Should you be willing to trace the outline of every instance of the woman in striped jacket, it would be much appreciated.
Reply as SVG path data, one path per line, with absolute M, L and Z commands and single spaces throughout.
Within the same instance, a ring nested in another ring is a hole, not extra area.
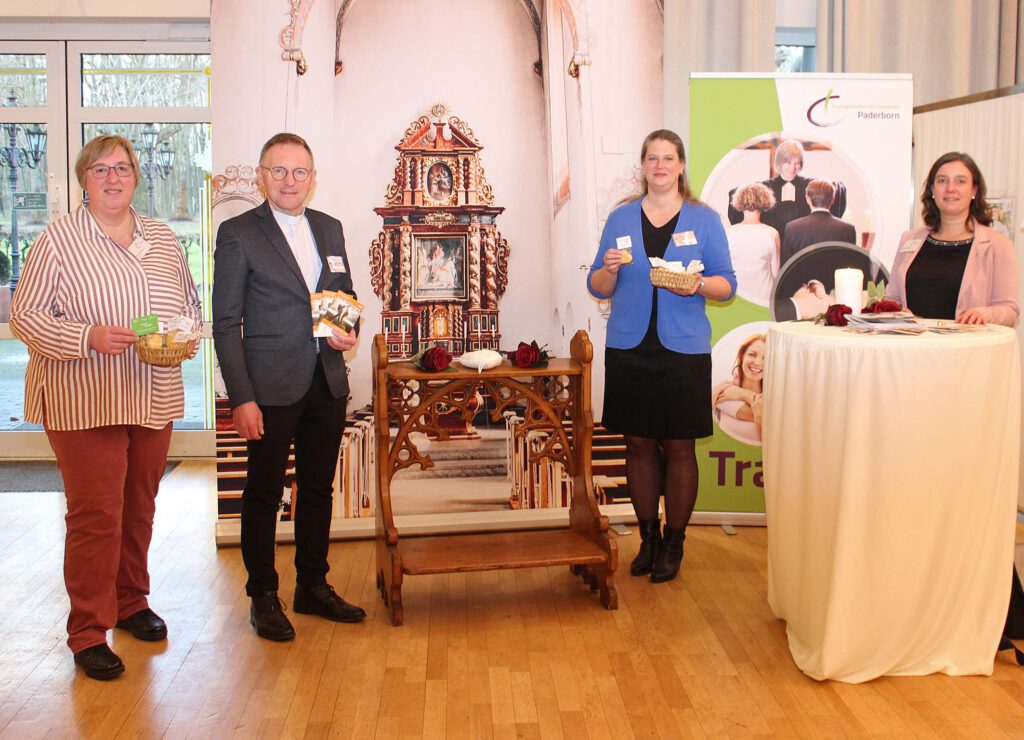
M 87 203 L 47 227 L 31 247 L 13 300 L 10 327 L 29 349 L 25 397 L 25 419 L 44 425 L 64 482 L 67 504 L 64 574 L 71 605 L 68 621 L 68 642 L 76 662 L 90 678 L 105 680 L 122 674 L 125 666 L 106 643 L 106 631 L 116 626 L 143 640 L 164 640 L 167 626 L 149 607 L 148 551 L 152 534 L 156 495 L 166 464 L 173 420 L 184 416 L 184 396 L 180 367 L 158 367 L 142 363 L 133 346 L 137 336 L 131 327 L 133 319 L 155 315 L 164 323 L 181 316 L 197 330 L 202 320 L 199 298 L 179 244 L 166 224 L 141 216 L 130 205 L 139 180 L 139 161 L 129 139 L 105 134 L 87 143 L 76 160 L 76 175 L 87 196 Z

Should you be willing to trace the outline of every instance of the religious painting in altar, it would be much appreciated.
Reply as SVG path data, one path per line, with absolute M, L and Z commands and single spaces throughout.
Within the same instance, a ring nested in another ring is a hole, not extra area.
M 393 177 L 386 187 L 385 205 L 374 209 L 383 220 L 382 229 L 370 247 L 371 283 L 382 304 L 381 321 L 389 357 L 409 357 L 431 344 L 440 344 L 456 355 L 479 349 L 498 349 L 500 339 L 499 302 L 507 286 L 509 247 L 497 228 L 496 219 L 505 209 L 497 205 L 483 170 L 481 152 L 483 148 L 467 123 L 450 114 L 440 103 L 408 126 L 396 148 L 399 154 Z
M 465 278 L 466 252 L 466 239 L 462 236 L 429 235 L 415 237 L 415 248 L 413 258 L 413 269 L 415 276 L 413 288 L 413 301 L 436 300 L 462 300 L 466 299 Z

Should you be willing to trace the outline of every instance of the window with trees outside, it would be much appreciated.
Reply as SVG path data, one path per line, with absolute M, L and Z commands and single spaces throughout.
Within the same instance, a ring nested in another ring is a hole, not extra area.
M 83 144 L 100 133 L 122 134 L 133 142 L 141 162 L 140 181 L 132 203 L 137 212 L 165 222 L 176 233 L 208 314 L 211 274 L 210 191 L 212 160 L 210 138 L 210 55 L 206 43 L 145 43 L 101 42 L 0 42 L 0 312 L 0 443 L 8 457 L 17 446 L 31 456 L 39 447 L 39 428 L 22 420 L 24 372 L 28 358 L 26 346 L 14 338 L 6 324 L 11 298 L 32 243 L 49 222 L 80 206 L 85 195 L 74 176 L 74 162 Z M 196 436 L 190 445 L 188 430 L 212 433 L 212 345 L 207 332 L 197 356 L 182 366 L 186 392 L 186 416 L 176 423 L 172 454 L 211 454 Z

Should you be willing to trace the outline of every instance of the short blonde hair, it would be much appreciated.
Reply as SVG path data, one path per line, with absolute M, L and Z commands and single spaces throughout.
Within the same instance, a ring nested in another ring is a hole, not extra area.
M 753 183 L 741 187 L 734 193 L 731 203 L 732 207 L 739 211 L 747 212 L 752 211 L 764 212 L 772 208 L 775 204 L 775 199 L 771 190 L 762 183 Z
M 131 141 L 122 135 L 114 134 L 97 136 L 84 145 L 78 155 L 75 165 L 75 173 L 80 186 L 85 189 L 89 169 L 102 157 L 110 153 L 119 146 L 124 148 L 127 153 L 133 167 L 135 185 L 137 188 L 140 177 L 140 166 L 138 158 Z
M 780 170 L 782 165 L 790 162 L 799 161 L 802 168 L 804 162 L 804 149 L 801 143 L 796 140 L 790 139 L 784 141 L 779 144 L 776 150 L 774 160 L 774 167 L 776 171 Z

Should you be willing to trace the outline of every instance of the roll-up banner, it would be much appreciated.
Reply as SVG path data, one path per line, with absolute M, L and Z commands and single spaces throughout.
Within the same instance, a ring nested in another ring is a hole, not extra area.
M 708 306 L 711 323 L 715 429 L 713 437 L 699 441 L 700 490 L 697 512 L 721 514 L 709 520 L 755 523 L 764 510 L 760 417 L 761 385 L 765 364 L 765 337 L 770 321 L 815 317 L 835 300 L 835 270 L 851 267 L 862 270 L 864 288 L 887 279 L 900 235 L 911 225 L 916 186 L 911 180 L 912 110 L 911 75 L 807 74 L 791 75 L 693 74 L 690 80 L 690 130 L 688 170 L 693 193 L 722 216 L 738 281 L 737 295 L 726 304 Z

